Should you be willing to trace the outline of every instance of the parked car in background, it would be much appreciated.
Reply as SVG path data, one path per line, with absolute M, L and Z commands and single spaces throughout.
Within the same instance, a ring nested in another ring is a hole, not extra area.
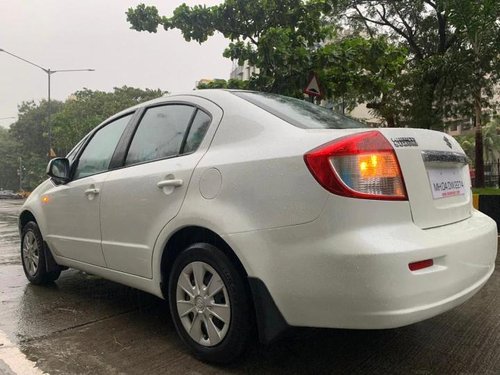
M 0 190 L 0 199 L 20 199 L 24 197 L 20 194 L 13 192 L 15 191 L 9 190 Z
M 205 90 L 160 98 L 120 112 L 94 129 L 64 158 L 53 159 L 48 166 L 49 179 L 34 190 L 24 205 L 19 220 L 22 262 L 27 278 L 36 285 L 56 281 L 64 267 L 73 267 L 168 299 L 173 321 L 181 338 L 198 358 L 220 363 L 232 361 L 242 353 L 256 324 L 260 340 L 270 342 L 290 326 L 377 329 L 400 327 L 435 316 L 466 301 L 483 286 L 494 271 L 497 243 L 496 223 L 472 207 L 469 171 L 465 154 L 456 141 L 443 133 L 428 130 L 392 128 L 370 129 L 350 119 L 304 101 L 271 94 L 245 91 Z

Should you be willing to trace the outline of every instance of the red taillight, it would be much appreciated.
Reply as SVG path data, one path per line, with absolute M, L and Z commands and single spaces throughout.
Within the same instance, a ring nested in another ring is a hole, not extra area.
M 340 138 L 310 151 L 304 155 L 305 162 L 311 172 L 318 182 L 327 190 L 338 195 L 357 198 L 389 200 L 408 200 L 398 160 L 393 148 L 384 136 L 379 131 L 369 131 Z
M 433 266 L 433 259 L 429 259 L 421 261 L 411 263 L 408 265 L 410 270 L 412 271 L 416 271 L 419 270 Z

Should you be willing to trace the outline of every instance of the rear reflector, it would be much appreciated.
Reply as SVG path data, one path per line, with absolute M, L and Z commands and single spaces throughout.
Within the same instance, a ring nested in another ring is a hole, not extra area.
M 433 259 L 429 259 L 421 261 L 411 263 L 408 265 L 410 270 L 413 271 L 415 271 L 419 270 L 433 266 Z
M 305 162 L 311 172 L 318 182 L 326 189 L 335 194 L 349 197 L 369 199 L 396 200 L 407 200 L 406 190 L 397 157 L 391 145 L 379 131 L 369 131 L 340 138 L 310 151 L 304 155 Z

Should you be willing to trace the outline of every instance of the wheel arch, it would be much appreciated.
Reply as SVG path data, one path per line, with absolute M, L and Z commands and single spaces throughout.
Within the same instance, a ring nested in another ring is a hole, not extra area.
M 168 299 L 168 281 L 173 263 L 182 250 L 193 244 L 202 242 L 210 244 L 217 247 L 229 258 L 240 274 L 244 279 L 246 287 L 250 293 L 250 287 L 248 281 L 248 273 L 239 258 L 234 251 L 222 237 L 212 230 L 201 226 L 187 226 L 180 228 L 171 235 L 164 247 L 161 258 L 160 271 L 160 287 L 165 299 Z
M 35 216 L 30 210 L 24 209 L 19 216 L 18 223 L 20 233 L 22 229 L 28 222 L 33 221 L 38 224 L 38 222 Z
M 257 326 L 258 335 L 261 342 L 267 344 L 274 341 L 287 331 L 289 327 L 275 303 L 265 284 L 261 280 L 249 276 L 243 264 L 235 252 L 227 242 L 215 232 L 207 228 L 200 226 L 186 226 L 177 230 L 168 240 L 165 246 L 161 257 L 160 272 L 160 288 L 164 298 L 168 300 L 168 281 L 172 266 L 178 254 L 190 245 L 201 242 L 208 243 L 220 249 L 231 261 L 243 278 L 244 284 L 249 297 L 249 302 L 254 315 Z
M 46 272 L 50 272 L 59 271 L 67 268 L 59 266 L 55 260 L 51 250 L 43 238 L 43 233 L 39 223 L 34 214 L 28 209 L 24 209 L 19 216 L 18 223 L 19 228 L 19 232 L 22 242 L 22 233 L 24 226 L 30 222 L 34 222 L 38 227 L 42 236 L 43 244 L 43 250 L 45 255 L 44 260 L 45 258 L 45 266 Z

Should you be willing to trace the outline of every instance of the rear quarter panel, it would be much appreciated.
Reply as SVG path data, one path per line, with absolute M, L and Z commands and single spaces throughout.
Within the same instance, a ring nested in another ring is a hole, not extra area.
M 308 139 L 306 132 L 291 125 L 247 102 L 231 94 L 225 99 L 224 116 L 208 152 L 199 163 L 193 175 L 179 219 L 192 218 L 203 218 L 207 221 L 215 223 L 222 230 L 220 234 L 255 230 L 299 224 L 311 221 L 318 217 L 329 194 L 314 180 L 303 160 L 304 153 L 317 145 L 317 140 Z M 213 173 L 214 168 L 220 175 L 220 181 L 207 181 L 206 176 Z M 199 190 L 208 189 L 215 192 L 209 198 L 203 197 Z M 206 184 L 220 184 L 213 187 Z

